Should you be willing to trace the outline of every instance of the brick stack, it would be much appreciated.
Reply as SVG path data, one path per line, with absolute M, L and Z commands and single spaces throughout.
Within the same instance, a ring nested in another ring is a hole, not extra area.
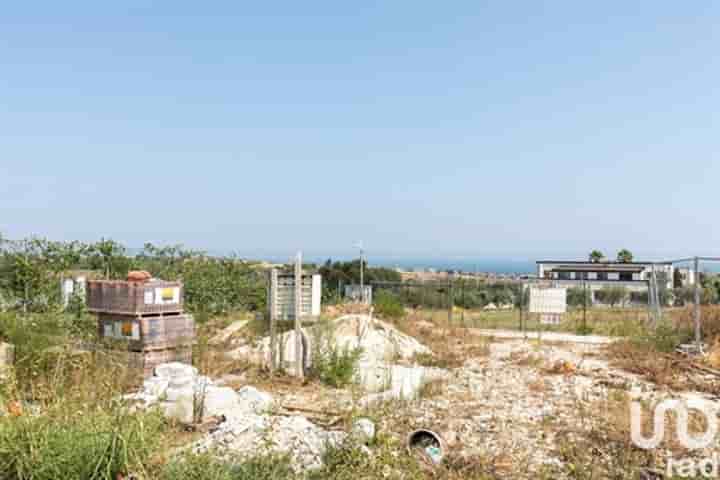
M 193 316 L 183 312 L 183 285 L 179 282 L 171 282 L 153 279 L 148 275 L 140 275 L 132 271 L 128 281 L 89 281 L 87 285 L 87 300 L 88 310 L 98 315 L 98 327 L 99 337 L 110 342 L 114 345 L 130 351 L 130 367 L 142 370 L 145 376 L 151 375 L 155 366 L 159 364 L 174 361 L 185 363 L 192 363 L 192 345 L 195 340 L 195 328 Z

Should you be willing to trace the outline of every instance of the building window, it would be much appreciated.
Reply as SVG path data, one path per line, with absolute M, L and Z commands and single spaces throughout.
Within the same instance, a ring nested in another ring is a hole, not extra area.
M 622 281 L 631 281 L 633 280 L 633 276 L 632 272 L 620 272 L 619 279 Z
M 608 280 L 608 276 L 607 272 L 597 272 L 597 280 L 601 280 L 603 281 Z
M 569 272 L 561 271 L 563 272 L 558 272 L 558 278 L 561 280 L 571 280 L 571 277 L 570 272 Z

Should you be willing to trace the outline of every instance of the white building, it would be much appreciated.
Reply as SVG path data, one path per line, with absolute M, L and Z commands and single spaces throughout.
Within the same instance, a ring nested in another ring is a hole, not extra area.
M 569 288 L 586 286 L 590 291 L 594 303 L 595 300 L 595 292 L 607 287 L 625 287 L 631 295 L 647 293 L 654 265 L 659 290 L 671 290 L 673 286 L 673 278 L 674 268 L 670 262 L 657 263 L 651 262 L 616 262 L 602 261 L 598 262 L 576 261 L 542 260 L 537 262 L 537 274 L 539 279 L 552 280 L 556 286 Z

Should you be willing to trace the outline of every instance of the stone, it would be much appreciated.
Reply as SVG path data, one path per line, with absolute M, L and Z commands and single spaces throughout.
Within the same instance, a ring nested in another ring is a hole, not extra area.
M 239 412 L 239 396 L 232 388 L 226 387 L 209 386 L 205 391 L 203 403 L 204 407 L 203 409 L 205 417 L 219 416 L 223 415 L 228 417 L 239 414 L 243 414 L 246 412 Z
M 226 343 L 232 339 L 236 335 L 240 332 L 245 329 L 249 322 L 249 320 L 239 320 L 232 323 L 210 339 L 209 343 L 212 344 L 217 345 Z
M 258 413 L 264 413 L 271 409 L 274 403 L 274 399 L 270 394 L 261 391 L 251 386 L 245 386 L 237 392 L 238 398 L 238 402 L 242 408 L 249 412 Z
M 198 370 L 190 365 L 178 362 L 169 362 L 171 363 L 166 363 L 156 366 L 154 370 L 154 376 L 166 379 L 170 379 L 188 377 L 194 377 L 198 375 Z
M 353 424 L 351 430 L 351 435 L 353 439 L 363 444 L 369 444 L 374 440 L 376 431 L 375 424 L 370 420 L 366 418 L 359 418 Z
M 15 349 L 13 344 L 2 342 L 0 342 L 0 369 L 4 367 L 12 366 L 14 362 L 14 351 Z
M 195 412 L 194 399 L 192 392 L 182 391 L 183 395 L 180 395 L 172 401 L 168 401 L 160 402 L 160 405 L 166 418 L 175 420 L 181 423 L 190 424 L 194 422 Z
M 417 366 L 411 367 L 383 364 L 360 364 L 357 382 L 363 386 L 371 394 L 360 400 L 361 404 L 367 405 L 380 401 L 395 399 L 404 399 L 408 400 L 416 398 L 422 386 L 428 382 L 445 378 L 449 372 L 442 369 Z
M 158 397 L 164 396 L 166 392 L 170 385 L 170 383 L 168 379 L 157 377 L 151 377 L 143 382 L 143 393 L 147 395 Z
M 306 418 L 301 416 L 277 417 L 266 415 L 249 414 L 230 419 L 219 425 L 217 429 L 193 445 L 192 450 L 199 453 L 211 452 L 220 456 L 226 453 L 246 458 L 257 455 L 259 451 L 276 453 L 289 455 L 293 469 L 299 473 L 322 467 L 322 458 L 328 446 L 339 445 L 347 435 L 343 432 L 327 431 L 313 424 Z

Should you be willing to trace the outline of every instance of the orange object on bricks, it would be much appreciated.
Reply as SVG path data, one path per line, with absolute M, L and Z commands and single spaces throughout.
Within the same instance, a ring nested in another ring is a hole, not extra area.
M 23 413 L 23 409 L 22 404 L 18 401 L 14 401 L 9 403 L 7 408 L 8 412 L 11 416 L 20 417 Z
M 149 280 L 153 277 L 149 272 L 145 271 L 130 271 L 127 276 L 127 280 L 131 282 L 144 282 Z

